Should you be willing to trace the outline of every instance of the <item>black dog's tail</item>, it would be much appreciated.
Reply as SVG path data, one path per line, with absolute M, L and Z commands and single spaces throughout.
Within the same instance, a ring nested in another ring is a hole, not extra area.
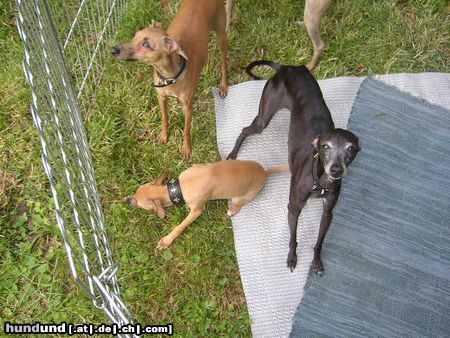
M 276 70 L 278 72 L 281 67 L 281 65 L 272 61 L 264 60 L 258 60 L 251 63 L 246 67 L 246 71 L 248 75 L 257 80 L 261 79 L 261 78 L 253 74 L 251 71 L 254 67 L 262 65 L 268 66 Z

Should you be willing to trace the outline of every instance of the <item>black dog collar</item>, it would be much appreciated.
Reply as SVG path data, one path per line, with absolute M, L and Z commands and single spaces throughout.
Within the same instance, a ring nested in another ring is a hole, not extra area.
M 179 76 L 182 74 L 186 67 L 187 61 L 183 56 L 182 58 L 180 68 L 175 76 L 171 78 L 167 78 L 162 75 L 157 71 L 156 72 L 157 75 L 159 80 L 159 84 L 153 84 L 153 86 L 159 88 L 167 86 L 171 84 L 175 83 Z
M 320 184 L 318 176 L 318 167 L 319 157 L 319 153 L 315 151 L 316 152 L 313 152 L 312 174 L 313 176 L 313 185 L 311 189 L 312 192 L 317 191 L 319 190 L 319 186 Z
M 172 179 L 168 181 L 167 186 L 168 191 L 170 200 L 174 205 L 181 206 L 185 204 L 185 201 L 183 196 L 182 193 L 179 181 L 176 177 L 176 179 Z

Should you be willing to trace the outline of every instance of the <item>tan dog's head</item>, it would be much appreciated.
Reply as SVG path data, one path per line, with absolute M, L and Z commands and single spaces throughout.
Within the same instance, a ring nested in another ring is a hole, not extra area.
M 162 219 L 165 217 L 165 212 L 161 198 L 160 186 L 165 184 L 169 176 L 169 172 L 165 172 L 160 174 L 156 180 L 152 183 L 148 183 L 143 185 L 139 187 L 135 195 L 126 197 L 125 202 L 136 208 L 140 208 L 151 211 L 156 211 L 159 217 Z
M 168 55 L 176 53 L 187 59 L 187 56 L 175 40 L 168 36 L 167 32 L 163 29 L 161 23 L 153 22 L 149 27 L 137 32 L 129 43 L 124 43 L 118 46 L 112 47 L 112 54 L 121 60 L 130 61 L 141 61 L 150 64 L 154 64 L 161 60 Z

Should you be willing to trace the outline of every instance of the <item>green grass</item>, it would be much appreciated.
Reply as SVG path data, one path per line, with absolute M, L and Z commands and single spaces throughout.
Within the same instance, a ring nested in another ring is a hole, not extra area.
M 213 36 L 209 61 L 196 94 L 193 130 L 193 157 L 188 161 L 181 161 L 180 156 L 184 118 L 180 105 L 172 99 L 170 113 L 170 141 L 166 146 L 155 141 L 160 129 L 160 115 L 154 90 L 150 85 L 151 71 L 147 66 L 135 63 L 122 63 L 110 57 L 90 115 L 86 115 L 86 126 L 115 261 L 120 265 L 119 276 L 124 301 L 141 324 L 174 324 L 176 335 L 182 337 L 249 337 L 250 324 L 235 256 L 231 224 L 226 215 L 226 201 L 209 202 L 205 213 L 178 238 L 171 249 L 162 254 L 155 252 L 156 243 L 187 215 L 187 209 L 168 208 L 168 218 L 163 221 L 142 210 L 131 209 L 122 203 L 124 197 L 134 192 L 138 185 L 153 179 L 162 171 L 169 168 L 175 176 L 193 163 L 219 160 L 215 138 L 214 108 L 210 88 L 219 84 L 220 58 Z M 25 322 L 50 322 L 99 323 L 107 321 L 102 312 L 96 310 L 72 281 L 54 218 L 47 180 L 41 166 L 40 145 L 29 111 L 30 94 L 22 73 L 21 61 L 23 57 L 19 38 L 12 20 L 14 16 L 13 1 L 0 2 L 0 49 L 2 53 L 0 72 L 0 219 L 0 314 L 2 321 Z M 358 76 L 402 72 L 449 72 L 450 25 L 448 4 L 441 0 L 391 0 L 369 1 L 340 0 L 333 2 L 322 21 L 322 35 L 327 46 L 314 73 L 318 79 L 340 76 Z M 229 76 L 231 85 L 248 79 L 242 70 L 250 61 L 264 57 L 287 64 L 305 64 L 311 59 L 312 48 L 306 31 L 294 24 L 302 17 L 304 1 L 281 0 L 267 1 L 237 1 L 235 17 L 229 37 Z M 137 0 L 130 2 L 114 42 L 126 41 L 134 31 L 145 26 L 153 19 L 161 21 L 167 26 L 180 4 L 176 0 L 169 11 L 160 10 L 158 1 Z

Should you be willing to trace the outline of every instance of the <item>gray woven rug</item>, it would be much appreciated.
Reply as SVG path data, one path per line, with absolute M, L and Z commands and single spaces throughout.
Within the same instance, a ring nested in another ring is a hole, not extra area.
M 350 169 L 340 197 L 340 202 L 335 209 L 333 223 L 326 238 L 322 255 L 325 267 L 324 277 L 320 278 L 311 272 L 305 287 L 303 299 L 296 311 L 291 337 L 430 337 L 450 337 L 450 177 L 448 173 L 450 164 L 450 110 L 438 107 L 370 78 L 363 82 L 354 104 L 348 125 L 360 138 L 363 150 Z
M 287 221 L 287 209 L 290 173 L 276 173 L 271 176 L 261 194 L 232 219 L 237 257 L 243 285 L 252 325 L 253 337 L 287 337 L 291 331 L 294 312 L 303 295 L 303 291 L 312 258 L 312 247 L 316 240 L 321 213 L 321 202 L 317 200 L 308 202 L 299 219 L 297 252 L 299 261 L 296 269 L 292 274 L 286 267 L 289 235 Z M 224 99 L 219 96 L 217 90 L 213 90 L 216 106 L 216 121 L 218 145 L 222 159 L 230 152 L 242 128 L 248 126 L 257 114 L 260 97 L 265 81 L 249 81 L 230 87 L 228 96 Z M 277 114 L 266 129 L 259 135 L 254 135 L 246 140 L 240 150 L 237 158 L 256 160 L 266 167 L 287 163 L 287 132 L 289 120 L 289 111 L 282 111 Z M 382 81 L 442 106 L 450 107 L 450 74 L 424 73 L 422 74 L 395 74 L 377 77 Z M 346 127 L 350 111 L 363 78 L 343 77 L 319 81 L 326 102 L 333 116 L 336 127 Z

